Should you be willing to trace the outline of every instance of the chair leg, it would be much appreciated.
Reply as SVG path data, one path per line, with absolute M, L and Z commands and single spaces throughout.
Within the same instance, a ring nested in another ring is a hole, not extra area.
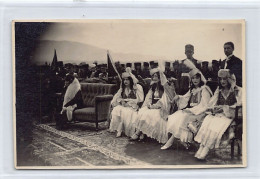
M 243 145 L 240 145 L 240 142 L 237 142 L 238 150 L 238 156 L 242 155 L 241 154 L 241 146 Z
M 96 131 L 100 130 L 98 128 L 98 114 L 96 112 L 96 124 L 95 122 L 96 126 Z
M 235 140 L 233 139 L 231 139 L 231 159 L 234 159 L 234 146 Z

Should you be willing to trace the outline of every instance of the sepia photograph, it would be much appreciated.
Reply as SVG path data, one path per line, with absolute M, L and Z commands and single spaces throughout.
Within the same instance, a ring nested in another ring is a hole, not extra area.
M 247 166 L 246 137 L 246 77 L 245 20 L 184 20 L 164 19 L 160 20 L 146 19 L 91 19 L 87 20 L 12 20 L 13 87 L 14 165 L 16 169 L 147 169 L 196 168 L 226 168 Z

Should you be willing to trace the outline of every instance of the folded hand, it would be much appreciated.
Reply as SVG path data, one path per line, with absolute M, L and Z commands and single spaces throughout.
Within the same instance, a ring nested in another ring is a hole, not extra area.
M 223 107 L 221 106 L 216 106 L 215 108 L 214 106 L 213 112 L 216 113 L 222 113 L 223 111 Z

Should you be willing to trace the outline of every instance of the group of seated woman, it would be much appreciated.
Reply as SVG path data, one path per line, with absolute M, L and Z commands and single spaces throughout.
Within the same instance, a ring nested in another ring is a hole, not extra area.
M 242 91 L 240 87 L 236 86 L 235 76 L 227 69 L 222 69 L 218 71 L 219 84 L 213 96 L 211 89 L 206 84 L 206 80 L 201 72 L 195 68 L 188 73 L 191 80 L 190 89 L 186 94 L 182 96 L 175 93 L 174 83 L 168 82 L 164 74 L 158 67 L 150 71 L 152 78 L 150 88 L 144 100 L 144 94 L 142 86 L 138 84 L 136 77 L 132 74 L 129 68 L 122 75 L 122 83 L 120 89 L 115 95 L 111 103 L 112 109 L 109 129 L 110 133 L 116 131 L 116 137 L 120 137 L 123 133 L 132 139 L 129 140 L 142 140 L 145 135 L 156 140 L 160 143 L 164 144 L 161 148 L 162 150 L 170 148 L 178 138 L 187 149 L 191 143 L 195 141 L 201 145 L 194 156 L 199 159 L 205 159 L 210 149 L 218 148 L 221 143 L 226 144 L 234 135 L 233 131 L 229 132 L 226 140 L 224 140 L 225 133 L 233 123 L 235 109 L 237 105 L 241 105 Z

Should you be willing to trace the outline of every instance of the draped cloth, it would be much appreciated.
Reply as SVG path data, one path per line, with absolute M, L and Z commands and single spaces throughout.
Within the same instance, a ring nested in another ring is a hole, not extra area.
M 197 134 L 194 139 L 196 141 L 204 146 L 206 146 L 210 149 L 215 148 L 213 147 L 218 148 L 221 142 L 221 140 L 225 132 L 228 128 L 232 122 L 234 118 L 234 114 L 235 108 L 236 106 L 240 106 L 242 103 L 242 91 L 240 87 L 236 86 L 232 87 L 231 87 L 227 96 L 224 95 L 221 89 L 217 88 L 215 92 L 213 97 L 211 99 L 208 106 L 209 108 L 213 108 L 217 106 L 222 108 L 224 112 L 221 112 L 214 114 L 207 115 L 204 120 Z M 229 99 L 234 99 L 230 101 Z M 231 96 L 233 95 L 234 97 Z
M 66 104 L 72 100 L 81 89 L 80 83 L 79 82 L 77 78 L 74 78 L 73 82 L 69 85 L 65 93 L 63 104 L 63 108 L 65 108 L 66 113 L 67 117 L 68 120 L 71 121 L 73 116 L 72 115 L 74 110 L 77 106 L 77 104 L 74 104 L 70 106 L 66 107 L 65 106 Z M 62 109 L 61 114 L 64 110 L 65 109 Z
M 197 129 L 193 130 L 190 130 L 188 126 L 191 124 L 196 123 L 195 128 L 198 128 L 200 123 L 204 119 L 205 115 L 204 111 L 205 112 L 207 108 L 207 105 L 212 95 L 212 93 L 209 87 L 205 85 L 196 89 L 192 89 L 192 91 L 189 90 L 185 95 L 179 97 L 179 99 L 177 102 L 178 108 L 179 110 L 168 117 L 167 129 L 167 133 L 171 133 L 174 137 L 179 139 L 183 142 L 192 142 L 194 133 L 196 133 Z
M 136 123 L 137 116 L 138 104 L 144 100 L 144 95 L 142 86 L 138 84 L 135 84 L 133 90 L 131 91 L 125 90 L 122 97 L 122 88 L 120 88 L 113 98 L 111 102 L 112 106 L 114 106 L 113 111 L 112 109 L 111 116 L 110 131 L 115 131 L 124 132 L 126 136 L 131 136 L 135 133 Z M 122 105 L 122 101 L 126 101 L 127 106 Z

